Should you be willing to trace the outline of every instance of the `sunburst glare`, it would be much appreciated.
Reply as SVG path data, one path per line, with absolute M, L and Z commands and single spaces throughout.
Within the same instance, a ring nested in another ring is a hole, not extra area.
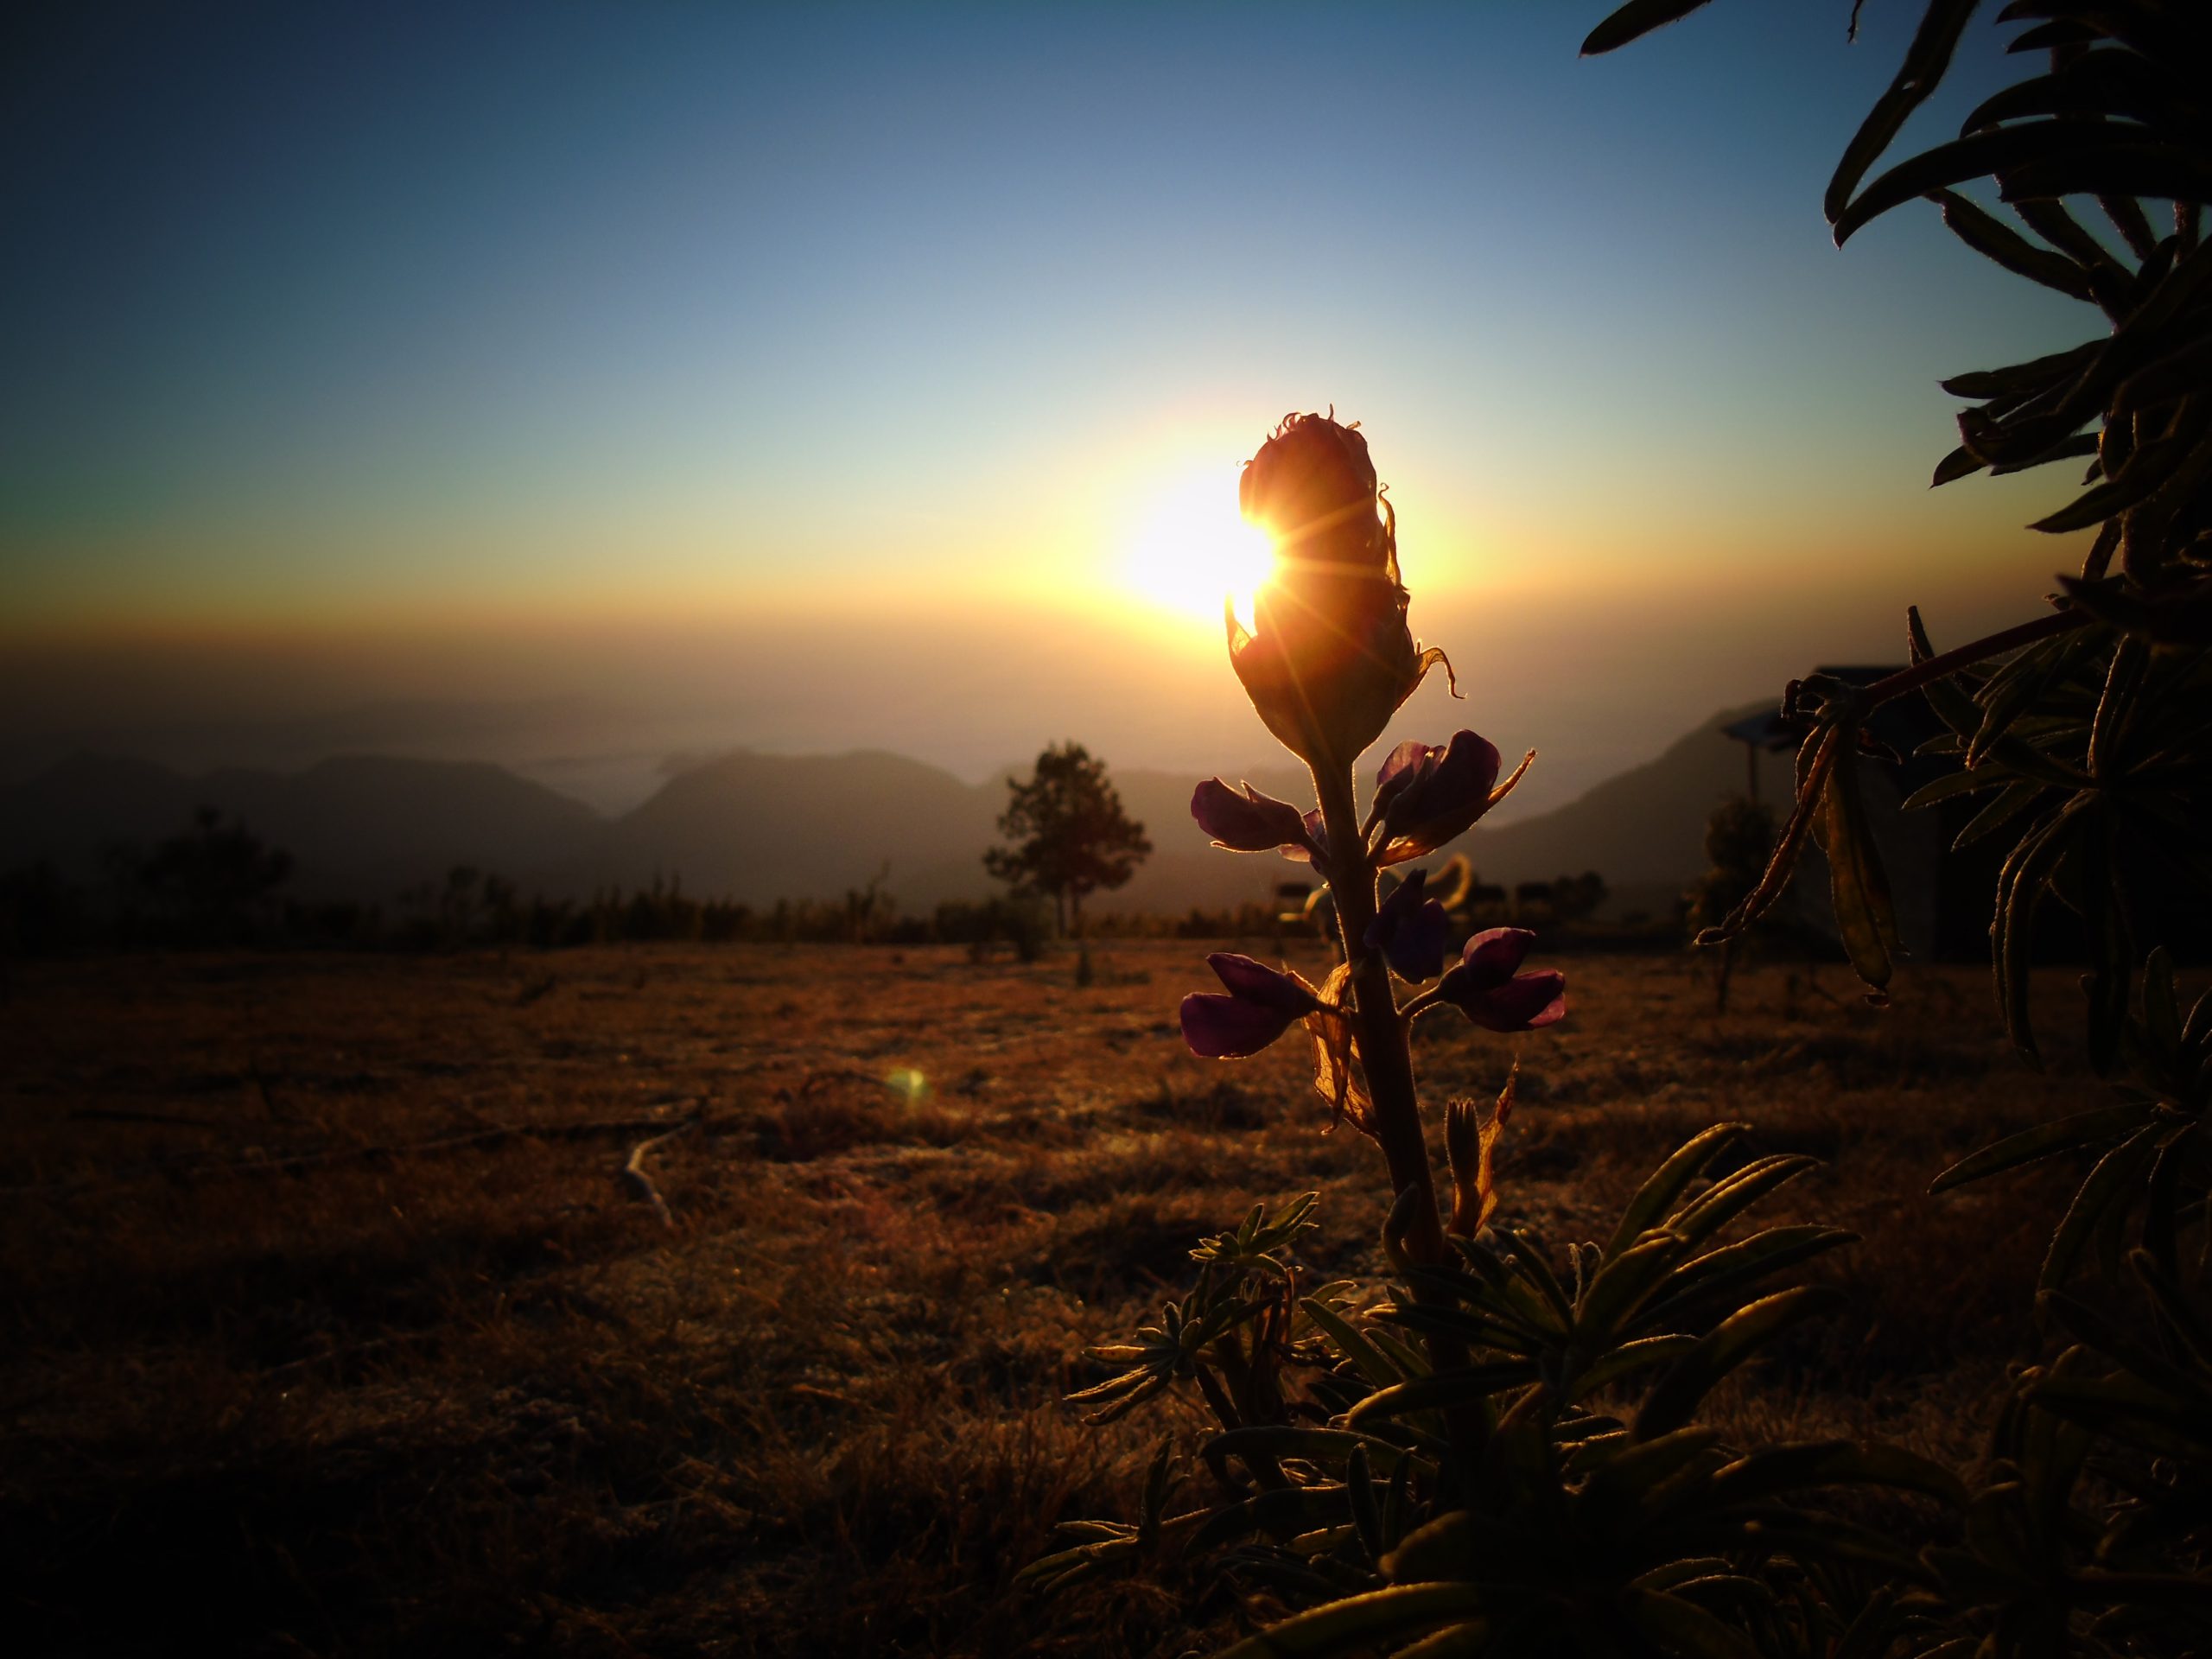
M 1238 516 L 1234 471 L 1195 469 L 1161 491 L 1139 518 L 1124 556 L 1124 579 L 1131 590 L 1152 604 L 1192 619 L 1217 622 L 1225 596 L 1249 620 L 1253 592 L 1272 575 L 1276 556 L 1268 534 Z

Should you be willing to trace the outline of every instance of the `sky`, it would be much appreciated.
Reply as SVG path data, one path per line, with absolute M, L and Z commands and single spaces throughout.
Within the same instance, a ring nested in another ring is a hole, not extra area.
M 1225 667 L 1213 550 L 1234 543 L 1236 469 L 1287 410 L 1360 420 L 1395 507 L 1415 632 L 1452 652 L 1467 701 L 1424 689 L 1393 733 L 1440 740 L 1459 724 L 1546 755 L 1514 804 L 1550 805 L 1815 663 L 1897 659 L 1904 604 L 1920 601 L 1939 640 L 2026 615 L 2079 547 L 2020 528 L 2068 493 L 2050 474 L 1926 487 L 1955 435 L 1940 378 L 2074 344 L 2089 314 L 1986 265 L 1916 205 L 1834 248 L 1818 205 L 1835 156 L 1899 60 L 1919 5 L 1874 0 L 1847 46 L 1847 0 L 1719 3 L 1618 54 L 1577 59 L 1605 4 L 754 7 L 677 0 L 598 4 L 116 6 L 50 8 L 0 59 L 0 771 L 22 772 L 75 747 L 128 747 L 181 764 L 304 763 L 336 747 L 502 760 L 614 809 L 676 760 L 729 749 L 897 749 L 976 777 L 1070 734 L 1118 763 L 1218 771 L 1266 763 L 1269 744 Z M 1972 100 L 2023 71 L 1985 23 L 1905 144 L 1945 135 Z

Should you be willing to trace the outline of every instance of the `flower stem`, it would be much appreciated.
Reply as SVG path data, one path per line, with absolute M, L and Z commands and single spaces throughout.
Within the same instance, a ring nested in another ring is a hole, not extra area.
M 1382 1150 L 1395 1198 L 1414 1195 L 1402 1243 L 1409 1258 L 1426 1266 L 1446 1267 L 1454 1255 L 1443 1230 L 1419 1104 L 1409 1044 L 1410 1016 L 1397 1008 L 1387 960 L 1366 946 L 1365 935 L 1377 909 L 1376 868 L 1358 829 L 1351 768 L 1317 766 L 1312 768 L 1332 862 L 1327 873 L 1355 1001 L 1351 1019 L 1360 1065 L 1371 1100 L 1374 1137 Z M 1452 1454 L 1443 1478 L 1447 1493 L 1470 1482 L 1488 1431 L 1480 1410 L 1464 1404 L 1446 1408 L 1443 1417 Z M 1464 1370 L 1471 1364 L 1469 1349 L 1462 1339 L 1437 1332 L 1424 1338 L 1432 1365 L 1438 1374 Z M 1415 1286 L 1415 1295 L 1425 1301 L 1435 1294 Z
M 1396 1007 L 1388 963 L 1379 952 L 1369 951 L 1363 938 L 1376 909 L 1376 871 L 1361 838 L 1350 768 L 1317 766 L 1313 770 L 1332 862 L 1328 874 L 1355 1001 L 1352 1022 L 1362 1069 L 1373 1104 L 1374 1134 L 1384 1156 L 1395 1195 L 1420 1189 L 1405 1243 L 1415 1260 L 1435 1266 L 1449 1262 L 1452 1255 L 1442 1230 L 1416 1092 L 1408 1038 L 1408 1022 Z

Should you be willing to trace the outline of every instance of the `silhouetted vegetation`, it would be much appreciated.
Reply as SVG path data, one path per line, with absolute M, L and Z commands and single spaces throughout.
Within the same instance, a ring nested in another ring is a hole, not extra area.
M 1380 1224 L 1388 1285 L 1331 1278 L 1309 1248 L 1319 1192 L 1262 1204 L 1190 1250 L 1189 1288 L 1128 1338 L 1088 1351 L 1108 1375 L 1077 1394 L 1103 1427 L 1171 1392 L 1215 1424 L 1186 1453 L 1164 1438 L 1127 1517 L 1077 1522 L 1024 1575 L 1052 1592 L 1116 1575 L 1215 1570 L 1249 1587 L 1260 1625 L 1230 1659 L 1558 1656 L 2038 1659 L 2204 1653 L 2212 1632 L 2212 989 L 2185 996 L 2171 946 L 2212 880 L 2212 253 L 2200 220 L 2212 194 L 2212 15 L 2199 0 L 2006 5 L 2011 50 L 2049 53 L 2049 73 L 1999 92 L 1967 115 L 1963 136 L 1867 178 L 1948 71 L 1974 0 L 1931 0 L 1897 75 L 1844 151 L 1825 202 L 1839 244 L 1882 212 L 1929 196 L 1967 245 L 2016 274 L 2099 308 L 2107 332 L 2072 351 L 1946 382 L 1970 407 L 1934 481 L 2088 459 L 2082 494 L 2033 528 L 2097 535 L 2049 614 L 1939 653 L 1910 612 L 1910 666 L 1876 678 L 1817 673 L 1789 687 L 1783 713 L 1802 737 L 1792 811 L 1775 833 L 1747 804 L 1715 815 L 1699 942 L 1721 947 L 1720 1000 L 1741 941 L 1776 907 L 1808 846 L 1825 855 L 1837 931 L 1872 1010 L 1887 1010 L 1900 931 L 1865 788 L 1870 768 L 1900 760 L 1872 722 L 1885 702 L 1918 694 L 1942 724 L 1918 750 L 1962 760 L 1907 803 L 1989 797 L 1956 839 L 2008 843 L 1989 933 L 1999 1018 L 2024 1057 L 2040 1061 L 2049 1027 L 2030 973 L 2039 911 L 2071 910 L 2089 936 L 2083 1046 L 2096 1103 L 1930 1162 L 1936 1194 L 2037 1166 L 2066 1201 L 2024 1229 L 1981 1195 L 1957 1243 L 1970 1255 L 2042 1257 L 2012 1299 L 2020 1363 L 1961 1382 L 1955 1408 L 1980 1420 L 1980 1459 L 1940 1458 L 1860 1431 L 1807 1438 L 1794 1406 L 1816 1322 L 1847 1304 L 1833 1282 L 1787 1283 L 1860 1238 L 1818 1222 L 1730 1235 L 1742 1217 L 1821 1162 L 1804 1146 L 1744 1149 L 1748 1124 L 1721 1121 L 1680 1142 L 1591 1233 L 1511 1217 L 1496 1166 L 1520 1077 L 1424 1116 L 1409 1051 L 1414 1020 L 1451 1007 L 1491 1032 L 1545 1029 L 1566 1012 L 1561 975 L 1516 975 L 1533 937 L 1489 930 L 1447 969 L 1448 913 L 1413 874 L 1392 892 L 1383 870 L 1440 846 L 1493 800 L 1499 752 L 1472 731 L 1392 751 L 1360 816 L 1350 770 L 1433 659 L 1408 632 L 1395 530 L 1362 435 L 1325 416 L 1289 416 L 1245 469 L 1244 510 L 1278 537 L 1283 562 L 1251 632 L 1230 623 L 1230 664 L 1268 728 L 1312 767 L 1317 809 L 1201 783 L 1192 810 L 1220 846 L 1307 858 L 1329 882 L 1343 961 L 1319 983 L 1237 956 L 1208 959 L 1224 989 L 1185 997 L 1180 1024 L 1194 1054 L 1247 1058 L 1300 1027 L 1318 1092 L 1380 1152 L 1394 1197 Z M 1700 9 L 1704 0 L 1629 0 L 1590 34 L 1586 52 L 1610 51 Z M 1451 1168 L 1448 1220 L 1425 1135 L 1440 1127 Z M 1986 179 L 2018 228 L 1954 188 Z M 1906 1228 L 1899 1180 L 1873 1241 Z M 1720 1418 L 1764 1394 L 1771 1404 L 1756 1427 Z M 2109 231 L 2085 226 L 2066 199 L 2094 200 Z
M 1066 933 L 1071 922 L 1080 931 L 1084 899 L 1093 892 L 1121 887 L 1153 849 L 1141 824 L 1128 818 L 1103 760 L 1094 759 L 1082 745 L 1071 741 L 1040 752 L 1029 780 L 1008 779 L 1009 801 L 997 827 L 1010 846 L 988 849 L 982 857 L 987 871 L 1020 893 L 1040 893 L 1052 901 L 1056 932 Z

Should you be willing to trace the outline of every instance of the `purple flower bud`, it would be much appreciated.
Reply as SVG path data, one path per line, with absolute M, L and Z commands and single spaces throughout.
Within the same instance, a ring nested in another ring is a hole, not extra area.
M 1466 942 L 1460 962 L 1445 975 L 1437 989 L 1438 998 L 1459 1008 L 1476 1024 L 1494 1032 L 1514 1033 L 1537 1029 L 1556 1022 L 1566 1014 L 1564 975 L 1554 969 L 1525 975 L 1516 972 L 1536 938 L 1533 931 L 1515 928 L 1497 928 L 1478 933 Z
M 1427 855 L 1465 831 L 1511 790 L 1533 759 L 1533 753 L 1502 786 L 1497 784 L 1502 759 L 1496 747 L 1473 731 L 1462 729 L 1440 748 L 1409 741 L 1394 748 L 1377 773 L 1375 813 L 1383 832 L 1376 864 L 1386 866 Z
M 1408 982 L 1417 982 L 1434 977 L 1441 969 L 1450 921 L 1441 903 L 1425 898 L 1426 870 L 1415 870 L 1404 879 L 1380 907 L 1363 934 L 1367 947 L 1381 950 L 1394 971 Z
M 1274 575 L 1254 594 L 1254 626 L 1249 632 L 1230 611 L 1224 619 L 1232 667 L 1268 729 L 1300 758 L 1317 766 L 1347 766 L 1373 741 L 1443 653 L 1418 647 L 1408 629 L 1408 604 L 1395 555 L 1395 513 L 1381 493 L 1363 435 L 1329 416 L 1294 414 L 1286 418 L 1247 466 L 1239 487 L 1243 516 L 1268 532 L 1279 556 Z
M 1295 974 L 1279 972 L 1249 957 L 1234 953 L 1214 953 L 1206 960 L 1230 994 L 1192 993 L 1180 1004 L 1179 1019 L 1186 1042 L 1193 1052 L 1205 1058 L 1243 1058 L 1257 1053 L 1277 1039 L 1294 1024 L 1321 1006 L 1309 984 Z
M 1217 778 L 1205 780 L 1197 786 L 1191 803 L 1192 817 L 1219 848 L 1239 852 L 1262 852 L 1281 849 L 1291 856 L 1310 858 L 1319 847 L 1309 831 L 1309 820 L 1318 824 L 1318 815 L 1304 815 L 1294 805 L 1261 793 L 1246 783 L 1240 792 Z

